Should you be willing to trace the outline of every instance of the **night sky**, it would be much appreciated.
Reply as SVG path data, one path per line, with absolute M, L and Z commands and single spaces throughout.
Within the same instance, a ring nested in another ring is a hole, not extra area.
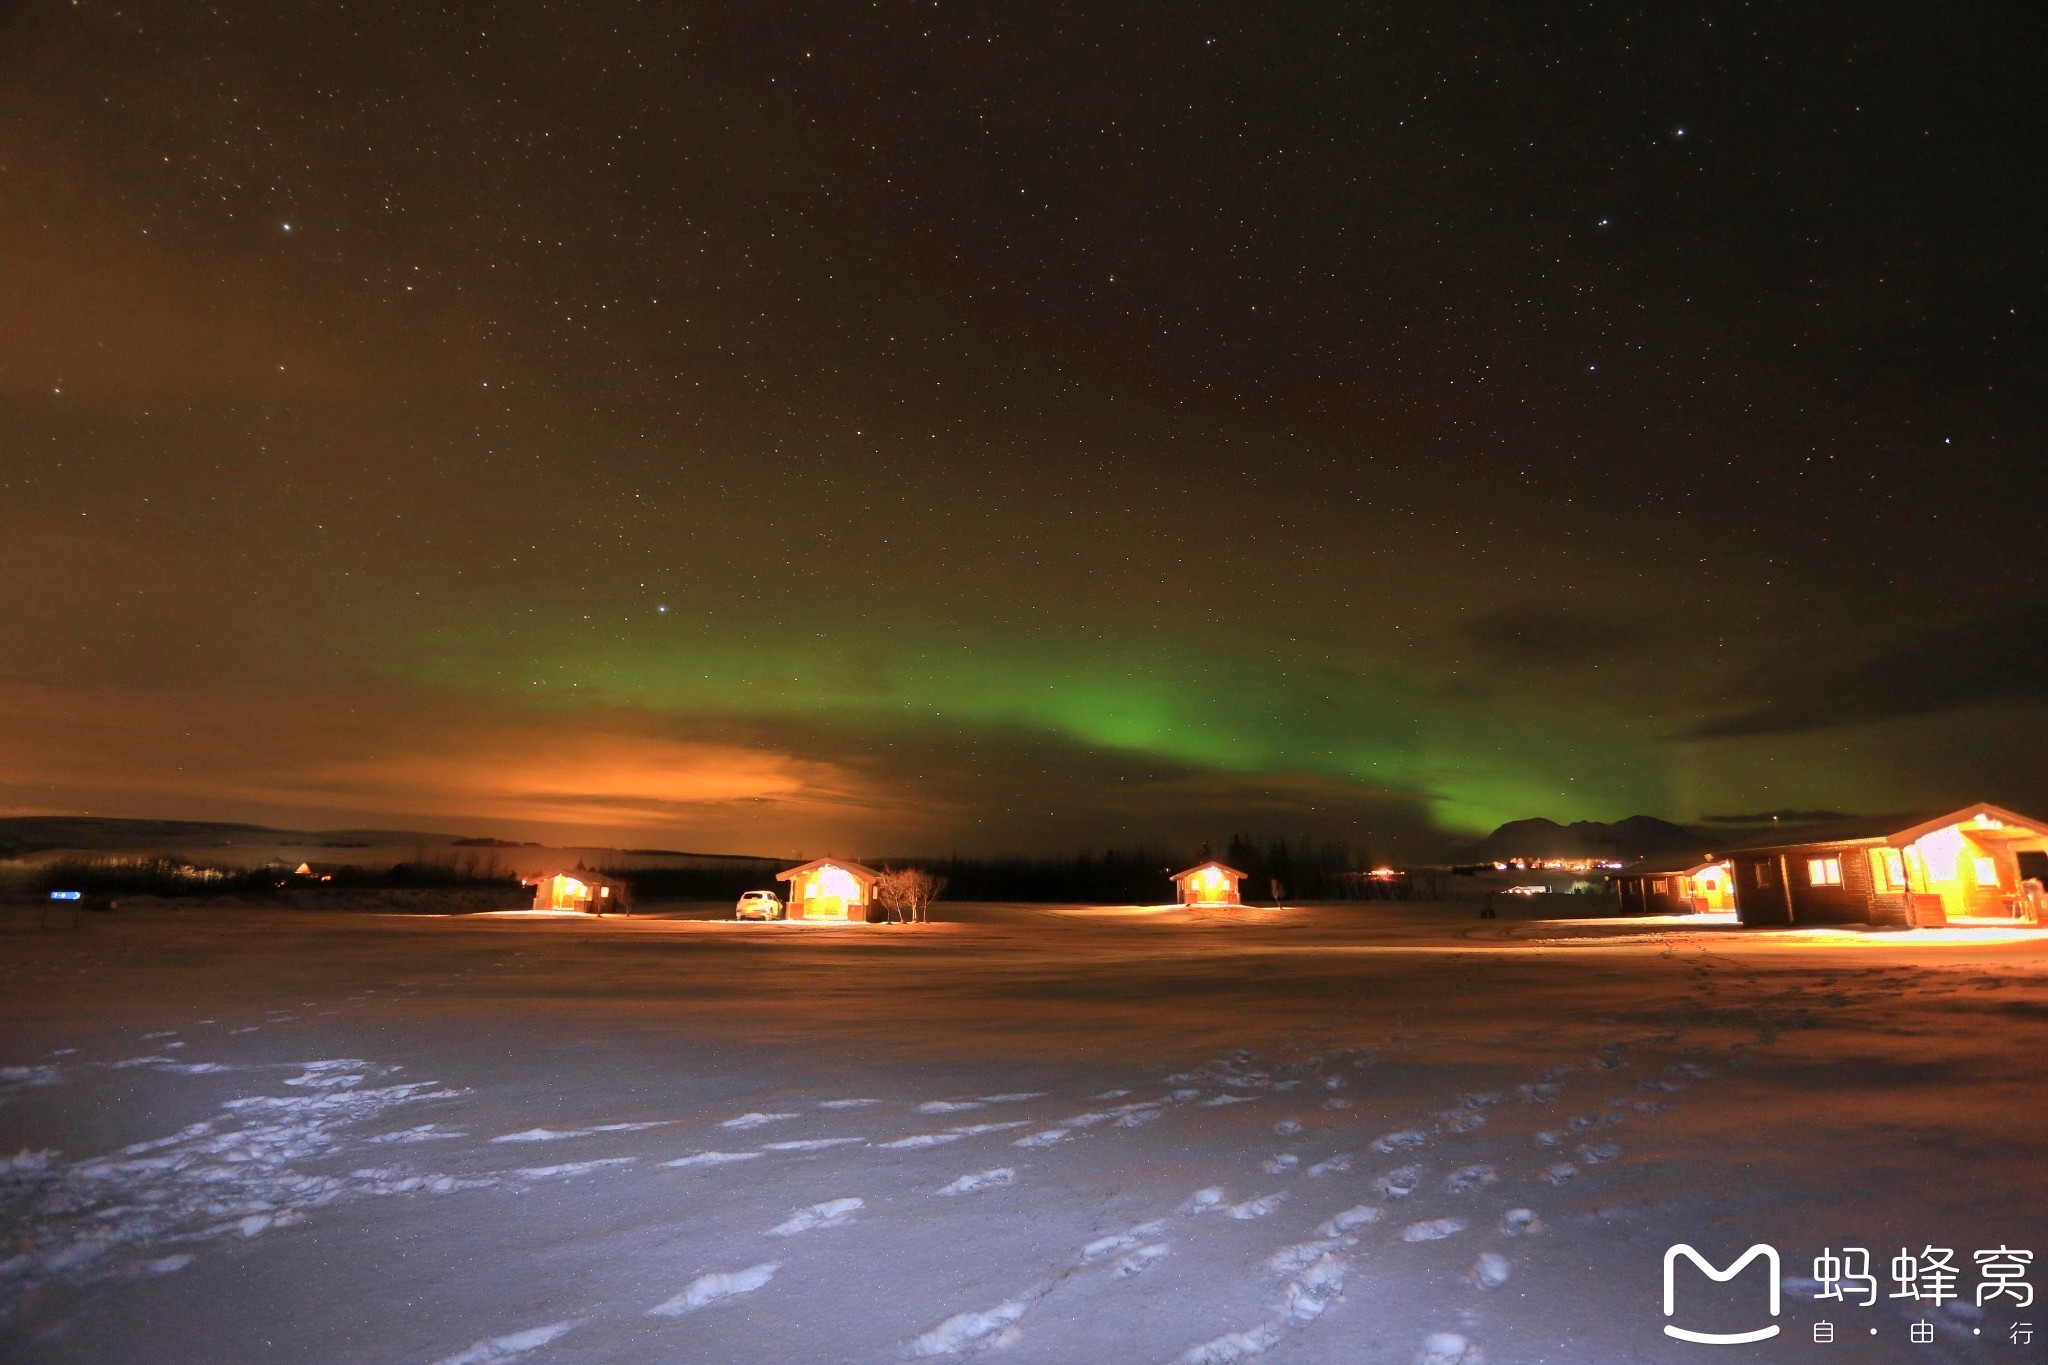
M 2048 461 L 2043 461 L 2044 19 L 2038 5 L 1053 4 L 117 4 L 19 0 L 0 20 L 0 809 L 400 827 L 742 852 L 1046 851 L 1259 834 L 1419 851 L 1507 819 L 1932 808 L 1981 799 L 2048 814 Z

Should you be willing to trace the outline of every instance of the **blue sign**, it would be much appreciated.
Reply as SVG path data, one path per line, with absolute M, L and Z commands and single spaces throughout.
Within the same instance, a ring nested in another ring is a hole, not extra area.
M 48 898 L 54 901 L 78 901 L 82 899 L 82 893 L 78 891 L 51 891 Z

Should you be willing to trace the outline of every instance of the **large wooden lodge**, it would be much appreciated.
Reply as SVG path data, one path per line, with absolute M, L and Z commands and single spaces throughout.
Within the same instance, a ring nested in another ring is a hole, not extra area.
M 2048 908 L 2048 824 L 1984 803 L 1935 816 L 1866 818 L 1765 836 L 1718 854 L 1644 860 L 1618 872 L 1615 882 L 1623 913 L 1682 913 L 1734 909 L 1743 925 L 1766 926 L 1850 923 L 1913 927 L 1992 921 L 2041 923 Z

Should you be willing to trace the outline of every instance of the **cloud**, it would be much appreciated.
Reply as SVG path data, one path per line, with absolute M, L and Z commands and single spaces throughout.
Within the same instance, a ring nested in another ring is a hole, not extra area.
M 2048 619 L 2048 596 L 2015 603 L 2003 611 L 1944 627 L 1855 661 L 1762 680 L 1755 689 L 1768 699 L 1700 725 L 1691 732 L 1693 738 L 1730 738 L 1797 733 L 1834 727 L 1943 713 L 1983 705 L 2048 702 L 2048 652 L 2037 623 Z

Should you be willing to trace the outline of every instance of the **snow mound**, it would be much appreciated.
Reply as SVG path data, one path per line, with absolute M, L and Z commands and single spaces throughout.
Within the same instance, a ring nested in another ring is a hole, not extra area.
M 772 1123 L 794 1119 L 800 1116 L 793 1113 L 778 1113 L 751 1112 L 722 1122 L 718 1126 L 727 1129 L 744 1130 L 762 1126 Z

